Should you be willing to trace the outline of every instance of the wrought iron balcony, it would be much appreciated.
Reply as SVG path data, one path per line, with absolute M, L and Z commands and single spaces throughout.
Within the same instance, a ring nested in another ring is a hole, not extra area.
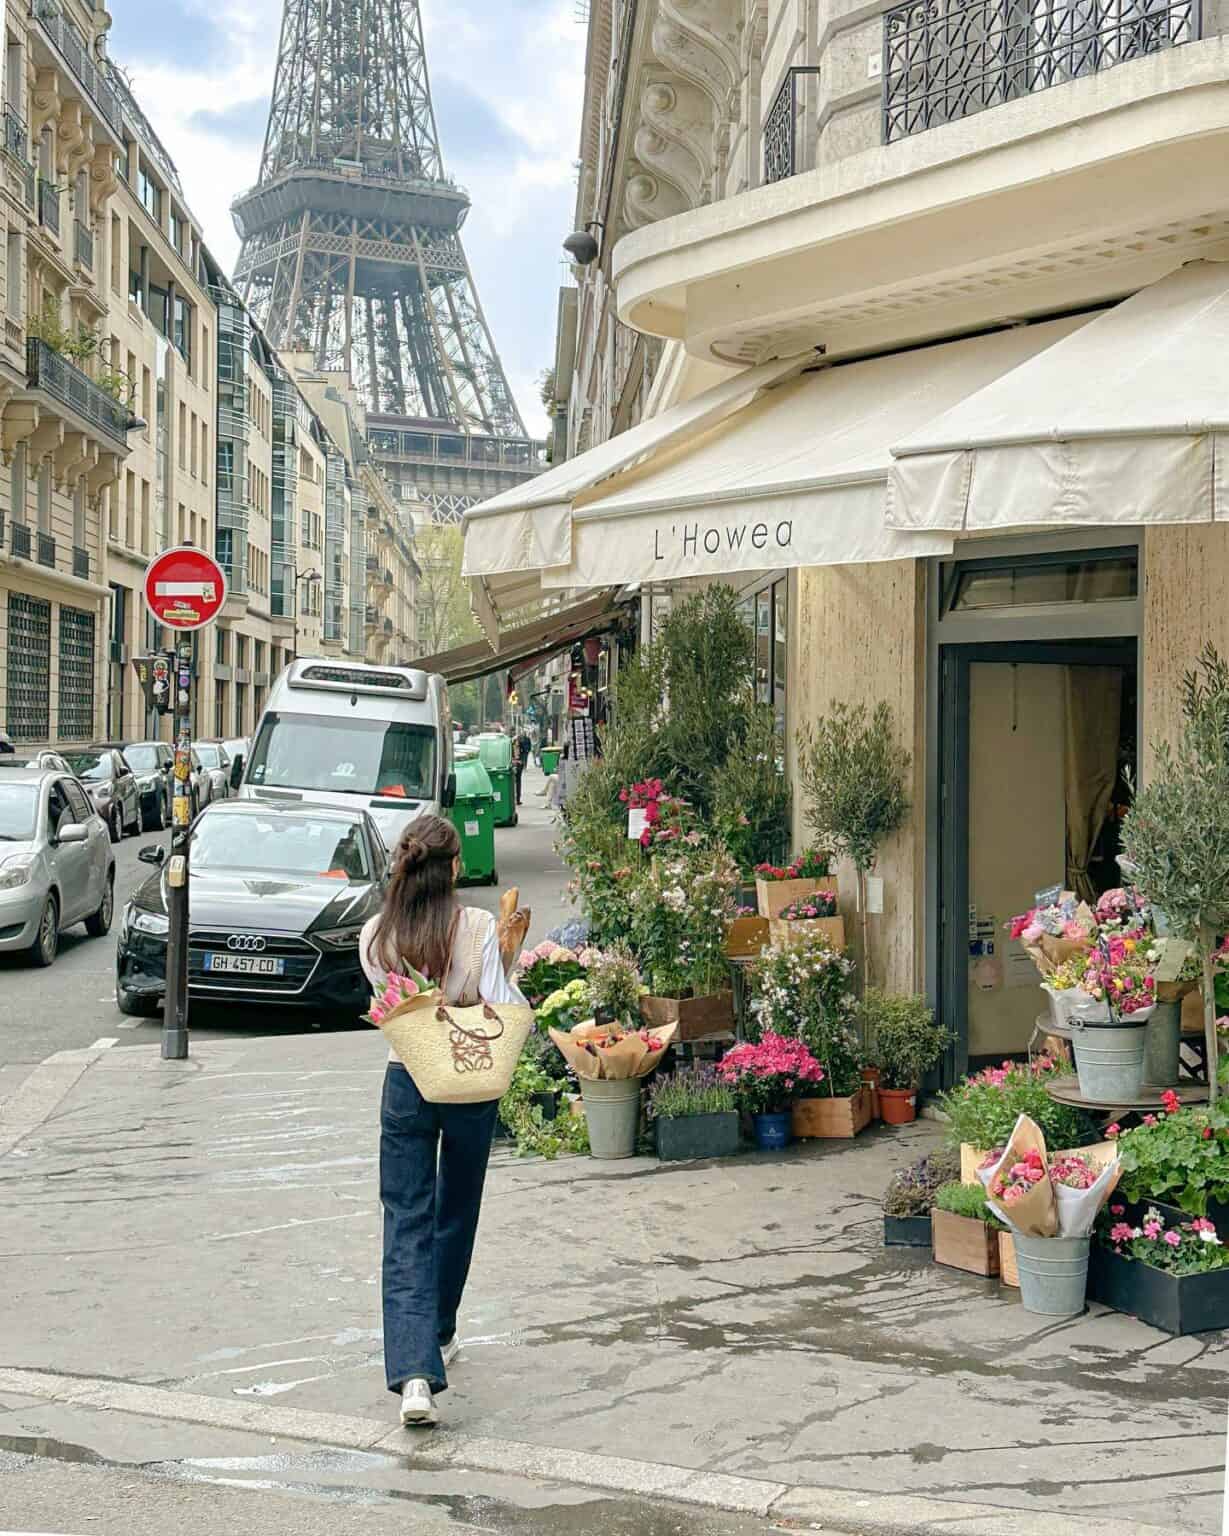
M 27 155 L 29 139 L 27 123 L 10 105 L 5 105 L 2 110 L 3 134 L 3 145 L 5 153 L 23 165 L 27 164 Z
M 4 545 L 5 525 L 5 518 L 4 513 L 0 510 L 0 549 L 3 549 Z
M 1198 38 L 1201 30 L 1200 0 L 1052 0 L 1044 6 L 1023 4 L 1021 0 L 910 0 L 885 11 L 882 104 L 884 142 L 889 142 Z
M 29 387 L 42 392 L 70 409 L 112 439 L 118 447 L 127 451 L 127 430 L 138 424 L 127 405 L 101 388 L 81 370 L 41 339 L 29 337 L 26 344 L 26 364 Z
M 56 0 L 34 0 L 31 13 L 101 117 L 119 137 L 123 139 L 123 114 L 117 94 L 91 57 L 88 45 L 78 30 L 63 14 Z
M 59 186 L 54 182 L 40 176 L 38 180 L 38 218 L 40 223 L 58 236 L 60 232 L 60 202 L 61 194 Z
M 14 521 L 11 526 L 11 550 L 14 556 L 30 559 L 32 547 L 31 531 L 28 525 L 23 522 Z
M 56 542 L 53 536 L 43 531 L 37 531 L 37 559 L 38 563 L 54 569 L 56 562 Z
M 367 626 L 373 628 L 378 626 L 380 617 L 376 605 L 366 605 L 365 613 Z
M 80 220 L 75 220 L 75 252 L 77 263 L 92 273 L 94 266 L 94 245 L 92 231 Z
M 88 580 L 90 573 L 90 556 L 88 550 L 74 546 L 72 553 L 72 571 L 73 575 L 84 580 Z
M 818 69 L 813 67 L 792 67 L 787 70 L 764 125 L 763 134 L 763 178 L 766 185 L 793 176 L 799 168 L 797 160 L 798 84 L 799 76 L 818 75 Z

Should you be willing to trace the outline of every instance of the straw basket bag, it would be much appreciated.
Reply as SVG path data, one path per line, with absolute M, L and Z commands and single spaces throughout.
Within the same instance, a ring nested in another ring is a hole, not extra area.
M 510 1086 L 516 1064 L 533 1025 L 534 1013 L 529 1005 L 447 1005 L 441 992 L 434 991 L 406 1000 L 383 1018 L 379 1027 L 425 1100 L 437 1103 L 477 1103 L 500 1099 Z

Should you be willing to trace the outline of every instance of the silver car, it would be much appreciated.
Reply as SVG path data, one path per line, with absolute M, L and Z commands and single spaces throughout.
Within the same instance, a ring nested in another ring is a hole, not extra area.
M 109 932 L 113 912 L 115 863 L 107 827 L 75 777 L 34 767 L 0 768 L 0 952 L 25 951 L 34 965 L 49 966 L 56 957 L 60 931 L 82 921 L 91 936 L 100 937 Z
M 194 776 L 198 785 L 198 809 L 230 797 L 231 791 L 231 767 L 230 760 L 223 745 L 217 741 L 204 740 L 193 744 L 193 768 L 199 771 Z

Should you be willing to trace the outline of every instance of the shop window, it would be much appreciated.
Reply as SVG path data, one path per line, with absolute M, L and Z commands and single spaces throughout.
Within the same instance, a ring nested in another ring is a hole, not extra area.
M 755 669 L 757 702 L 770 704 L 772 695 L 772 645 L 771 590 L 766 588 L 755 595 Z
M 95 618 L 94 613 L 61 604 L 59 611 L 58 735 L 62 739 L 88 739 L 94 735 Z
M 8 602 L 6 729 L 14 741 L 46 741 L 50 734 L 49 701 L 51 609 L 49 602 L 10 590 Z
M 1134 548 L 1117 548 L 1084 552 L 1041 555 L 1030 557 L 963 561 L 943 567 L 942 614 L 1070 603 L 1086 603 L 1137 598 L 1138 594 L 1138 551 Z
M 786 697 L 788 618 L 788 585 L 784 579 L 775 583 L 772 590 L 773 616 L 773 701 L 775 721 L 778 733 L 784 736 L 786 725 L 785 705 Z

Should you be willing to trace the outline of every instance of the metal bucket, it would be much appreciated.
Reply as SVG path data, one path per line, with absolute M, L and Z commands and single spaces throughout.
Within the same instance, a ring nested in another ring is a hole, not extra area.
M 1096 1103 L 1123 1104 L 1139 1099 L 1144 1081 L 1144 1060 L 1147 1019 L 1133 1025 L 1087 1026 L 1073 1019 L 1071 1028 L 1080 1092 L 1083 1097 Z
M 616 1080 L 581 1080 L 581 1087 L 588 1129 L 591 1155 L 599 1159 L 621 1159 L 635 1155 L 639 1127 L 641 1082 L 639 1078 Z
M 1047 1238 L 1025 1237 L 1017 1233 L 1013 1236 L 1022 1304 L 1026 1310 L 1043 1315 L 1064 1317 L 1077 1315 L 1084 1311 L 1090 1248 L 1090 1238 Z
M 1177 1085 L 1180 1076 L 1181 1000 L 1156 1003 L 1154 1013 L 1146 1028 L 1144 1080 L 1149 1086 L 1168 1087 Z

